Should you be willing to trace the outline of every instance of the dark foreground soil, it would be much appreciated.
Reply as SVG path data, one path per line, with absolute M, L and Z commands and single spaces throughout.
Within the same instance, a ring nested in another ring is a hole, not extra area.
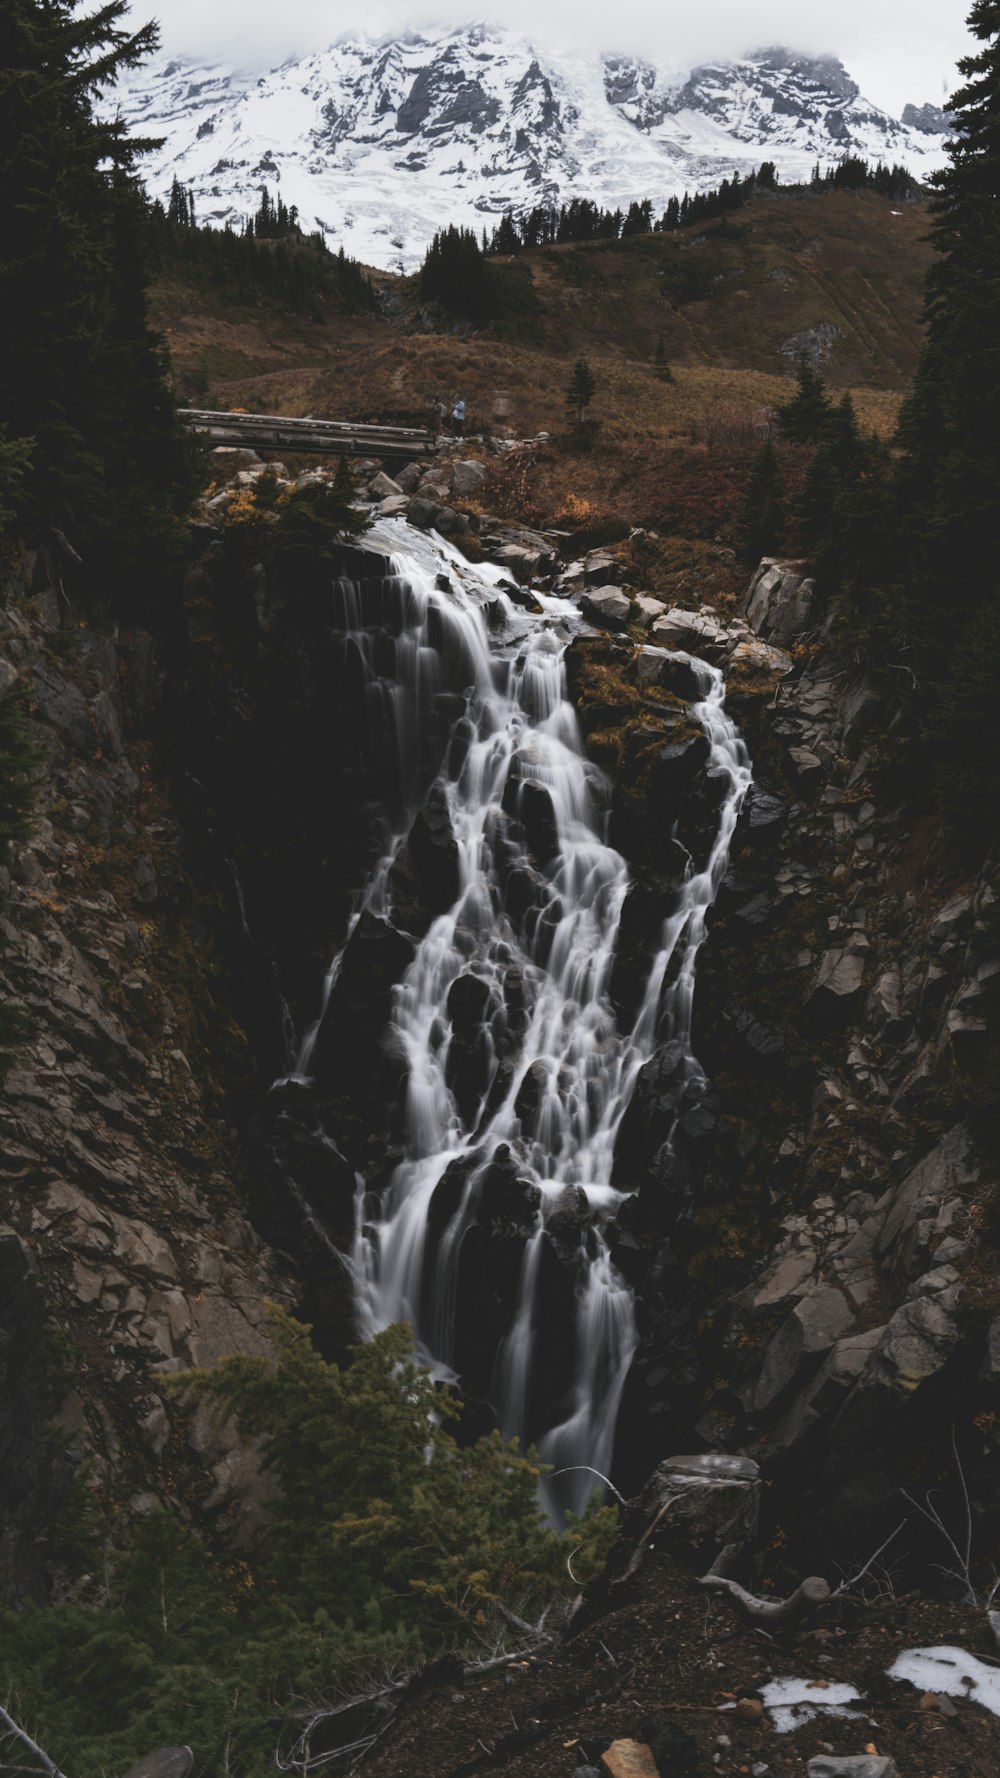
M 464 1778 L 464 1774 L 496 1772 L 534 1778 L 572 1778 L 578 1765 L 598 1765 L 602 1753 L 618 1738 L 633 1738 L 653 1744 L 660 1778 L 798 1778 L 815 1754 L 890 1754 L 902 1778 L 995 1778 L 1000 1771 L 1000 1719 L 966 1698 L 943 1702 L 885 1674 L 902 1649 L 954 1644 L 1000 1667 L 984 1614 L 912 1595 L 873 1606 L 842 1602 L 828 1606 L 796 1629 L 766 1634 L 750 1627 L 727 1601 L 698 1587 L 696 1579 L 664 1555 L 623 1586 L 593 1622 L 550 1652 L 478 1678 L 457 1672 L 407 1699 L 362 1766 L 366 1778 Z M 767 1713 L 748 1703 L 769 1680 L 789 1676 L 811 1682 L 817 1704 L 833 1683 L 852 1683 L 863 1699 L 852 1721 L 820 1716 L 788 1733 L 777 1732 Z

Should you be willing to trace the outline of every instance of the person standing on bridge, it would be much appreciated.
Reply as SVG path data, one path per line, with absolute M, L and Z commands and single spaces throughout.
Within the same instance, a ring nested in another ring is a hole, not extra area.
M 464 435 L 464 428 L 466 413 L 466 405 L 464 399 L 459 396 L 455 398 L 451 419 L 453 436 L 461 439 Z
M 432 420 L 434 436 L 437 438 L 442 436 L 446 414 L 446 406 L 440 396 L 435 396 L 432 403 Z

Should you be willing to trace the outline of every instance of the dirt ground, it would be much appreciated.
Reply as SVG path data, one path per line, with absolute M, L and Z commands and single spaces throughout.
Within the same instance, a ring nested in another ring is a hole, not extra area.
M 480 1679 L 455 1675 L 409 1697 L 362 1766 L 367 1778 L 464 1778 L 465 1774 L 496 1771 L 523 1778 L 572 1778 L 578 1765 L 598 1764 L 601 1753 L 618 1738 L 652 1742 L 661 1778 L 799 1778 L 813 1754 L 891 1754 L 902 1778 L 994 1778 L 1000 1770 L 1000 1719 L 966 1699 L 942 1702 L 886 1675 L 902 1649 L 955 1644 L 1000 1667 L 983 1613 L 913 1596 L 869 1606 L 842 1602 L 828 1605 L 796 1629 L 770 1633 L 750 1628 L 728 1601 L 704 1590 L 668 1557 L 657 1558 L 613 1594 L 614 1605 L 548 1655 L 511 1665 Z M 769 1680 L 783 1677 L 807 1680 L 819 1705 L 828 1686 L 848 1681 L 862 1696 L 852 1720 L 822 1716 L 782 1734 L 767 1714 L 739 1701 L 755 1699 Z

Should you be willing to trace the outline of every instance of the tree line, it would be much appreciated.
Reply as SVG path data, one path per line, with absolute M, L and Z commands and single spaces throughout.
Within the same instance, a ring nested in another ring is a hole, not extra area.
M 775 163 L 767 161 L 743 177 L 737 172 L 709 191 L 672 196 L 659 216 L 654 218 L 654 201 L 649 197 L 631 202 L 626 210 L 604 208 L 589 198 L 575 198 L 560 206 L 536 206 L 524 213 L 506 212 L 490 233 L 483 229 L 481 245 L 484 255 L 513 255 L 524 249 L 577 242 L 624 239 L 637 234 L 668 233 L 724 215 L 748 204 L 758 192 L 776 193 L 779 188 L 779 176 Z M 887 197 L 901 200 L 914 197 L 922 188 L 904 166 L 871 163 L 861 157 L 847 156 L 824 172 L 817 164 L 808 186 L 789 184 L 780 187 L 783 192 L 869 189 Z
M 962 848 L 979 855 L 995 843 L 1000 772 L 1000 429 L 1000 119 L 1000 8 L 994 0 L 975 0 L 968 24 L 981 49 L 958 64 L 965 81 L 950 102 L 953 131 L 947 167 L 931 179 L 930 236 L 936 253 L 926 284 L 924 346 L 892 440 L 862 437 L 848 395 L 834 406 L 816 369 L 802 365 L 796 394 L 778 415 L 779 439 L 808 453 L 804 487 L 794 503 L 787 500 L 780 452 L 768 441 L 755 464 L 743 516 L 743 540 L 748 560 L 778 551 L 795 530 L 812 553 L 822 582 L 847 594 L 857 635 L 896 721 L 882 743 L 883 766 L 894 789 L 924 801 L 928 790 Z
M 266 184 L 261 189 L 259 206 L 238 229 L 227 223 L 222 230 L 197 223 L 193 195 L 175 176 L 167 204 L 151 203 L 149 215 L 149 239 L 154 273 L 175 265 L 190 279 L 215 291 L 225 302 L 246 304 L 262 300 L 321 321 L 329 308 L 347 314 L 373 312 L 377 303 L 371 282 L 358 263 L 346 255 L 342 246 L 337 253 L 330 252 L 320 231 L 306 234 L 300 226 L 297 209 L 273 198 Z

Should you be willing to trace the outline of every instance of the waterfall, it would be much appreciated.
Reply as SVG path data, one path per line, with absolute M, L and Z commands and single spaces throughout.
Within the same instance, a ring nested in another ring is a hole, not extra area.
M 745 749 L 725 711 L 722 674 L 700 661 L 689 662 L 703 696 L 691 709 L 709 741 L 708 771 L 721 781 L 717 830 L 706 863 L 690 871 L 663 929 L 633 1028 L 621 1032 L 608 994 L 618 925 L 629 882 L 626 861 L 607 842 L 609 782 L 586 757 L 566 690 L 563 652 L 580 616 L 566 601 L 536 594 L 541 614 L 530 614 L 503 591 L 499 570 L 472 567 L 451 548 L 392 522 L 381 527 L 376 545 L 391 554 L 393 575 L 367 601 L 345 586 L 340 595 L 346 649 L 354 652 L 398 785 L 398 828 L 367 888 L 363 907 L 392 918 L 394 881 L 412 812 L 430 792 L 450 827 L 451 904 L 431 919 L 393 996 L 390 1031 L 405 1080 L 405 1152 L 380 1196 L 359 1194 L 353 1261 L 359 1318 L 366 1337 L 400 1319 L 412 1322 L 419 1354 L 444 1377 L 467 1374 L 463 1327 L 481 1328 L 481 1384 L 505 1434 L 537 1442 L 545 1460 L 570 1473 L 551 1494 L 552 1509 L 581 1508 L 596 1483 L 579 1465 L 610 1468 L 617 1410 L 638 1335 L 631 1291 L 612 1263 L 605 1231 L 624 1195 L 611 1184 L 615 1140 L 641 1068 L 665 1039 L 677 1045 L 689 1076 L 700 1074 L 689 1043 L 696 960 L 750 773 Z M 432 700 L 458 685 L 462 694 L 448 744 L 429 759 L 426 729 Z M 309 1079 L 316 1025 L 302 1044 L 292 1079 Z M 326 981 L 324 1005 L 337 981 L 337 959 Z M 483 1229 L 503 1234 L 487 1254 Z

